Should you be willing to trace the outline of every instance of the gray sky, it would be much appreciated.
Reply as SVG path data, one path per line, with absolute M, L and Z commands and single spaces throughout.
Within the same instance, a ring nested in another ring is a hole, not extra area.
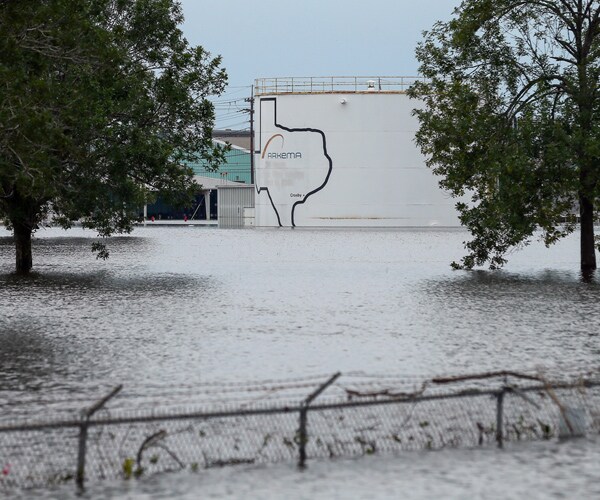
M 414 50 L 423 30 L 429 29 L 436 20 L 447 20 L 459 0 L 214 0 L 210 2 L 199 0 L 181 0 L 186 20 L 183 30 L 190 43 L 202 46 L 214 55 L 220 54 L 229 77 L 229 85 L 225 96 L 220 97 L 221 103 L 249 95 L 254 79 L 262 77 L 318 76 L 412 76 L 417 74 L 418 66 L 414 56 Z M 231 126 L 245 119 L 222 106 L 218 106 L 219 120 L 217 127 Z

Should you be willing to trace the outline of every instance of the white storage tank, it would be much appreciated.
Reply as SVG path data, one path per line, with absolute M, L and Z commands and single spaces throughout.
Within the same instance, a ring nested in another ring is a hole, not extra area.
M 349 227 L 392 227 L 459 226 L 453 198 L 439 188 L 437 180 L 427 167 L 414 139 L 419 122 L 411 113 L 418 103 L 409 99 L 405 92 L 416 78 L 404 77 L 326 77 L 322 78 L 279 78 L 257 80 L 255 86 L 255 121 L 254 130 L 256 205 L 256 226 Z

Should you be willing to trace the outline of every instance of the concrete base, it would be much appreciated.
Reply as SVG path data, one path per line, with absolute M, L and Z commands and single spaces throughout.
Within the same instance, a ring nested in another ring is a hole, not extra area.
M 138 223 L 136 225 L 149 226 L 211 226 L 218 227 L 218 220 L 186 220 L 188 221 L 180 220 L 156 219 L 153 221 L 149 220 Z

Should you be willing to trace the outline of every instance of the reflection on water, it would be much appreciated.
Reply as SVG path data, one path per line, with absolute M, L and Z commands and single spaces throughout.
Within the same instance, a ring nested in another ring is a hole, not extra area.
M 137 382 L 145 380 L 144 369 L 165 352 L 168 341 L 163 334 L 165 330 L 177 329 L 178 317 L 186 317 L 182 311 L 189 297 L 207 297 L 215 283 L 211 277 L 166 272 L 162 273 L 144 272 L 144 252 L 150 251 L 151 242 L 143 238 L 116 238 L 110 240 L 111 257 L 108 262 L 97 261 L 91 251 L 91 237 L 62 237 L 36 238 L 34 247 L 35 271 L 28 277 L 12 273 L 12 243 L 9 238 L 0 238 L 0 378 L 3 390 L 10 391 L 10 400 L 15 400 L 18 391 L 24 392 L 40 390 L 52 394 L 90 393 L 100 383 L 112 383 L 130 380 Z M 150 343 L 149 348 L 142 347 L 138 353 L 138 344 Z M 160 354 L 151 357 L 144 350 Z
M 13 274 L 0 275 L 0 284 L 3 295 L 0 325 L 0 370 L 4 390 L 35 390 L 43 387 L 45 381 L 66 382 L 79 371 L 79 378 L 97 377 L 99 373 L 110 373 L 113 368 L 105 363 L 109 361 L 98 340 L 107 332 L 115 344 L 114 348 L 130 343 L 127 338 L 130 322 L 144 322 L 142 318 L 135 320 L 136 316 L 145 316 L 144 309 L 148 306 L 176 301 L 181 295 L 186 296 L 202 291 L 208 293 L 212 285 L 208 278 L 175 275 L 167 276 L 114 276 L 107 269 L 96 273 L 50 272 L 36 272 L 26 277 Z M 147 329 L 153 328 L 146 322 Z
M 2 389 L 16 391 L 35 391 L 43 387 L 43 381 L 51 375 L 51 364 L 47 361 L 54 358 L 55 352 L 52 341 L 41 333 L 33 330 L 27 325 L 15 324 L 2 331 L 2 343 L 0 351 L 0 365 L 2 369 Z M 60 371 L 60 364 L 56 367 Z
M 424 296 L 438 312 L 432 319 L 438 331 L 452 338 L 456 346 L 451 352 L 455 359 L 463 359 L 466 366 L 475 349 L 479 354 L 478 365 L 490 369 L 498 367 L 498 359 L 505 359 L 504 365 L 517 369 L 527 364 L 586 366 L 600 353 L 600 345 L 596 326 L 600 318 L 596 303 L 600 293 L 600 284 L 596 278 L 586 283 L 576 272 L 568 271 L 542 270 L 525 274 L 505 272 L 494 272 L 474 271 L 441 279 L 425 281 L 422 288 Z

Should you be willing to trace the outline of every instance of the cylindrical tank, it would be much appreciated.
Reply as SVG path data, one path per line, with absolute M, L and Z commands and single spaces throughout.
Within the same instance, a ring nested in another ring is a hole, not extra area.
M 257 79 L 255 87 L 255 115 L 254 138 L 256 201 L 256 226 L 413 227 L 459 225 L 453 199 L 438 186 L 438 181 L 427 166 L 414 140 L 418 122 L 411 112 L 419 103 L 409 99 L 404 91 L 415 79 L 403 77 L 329 77 L 321 78 Z

